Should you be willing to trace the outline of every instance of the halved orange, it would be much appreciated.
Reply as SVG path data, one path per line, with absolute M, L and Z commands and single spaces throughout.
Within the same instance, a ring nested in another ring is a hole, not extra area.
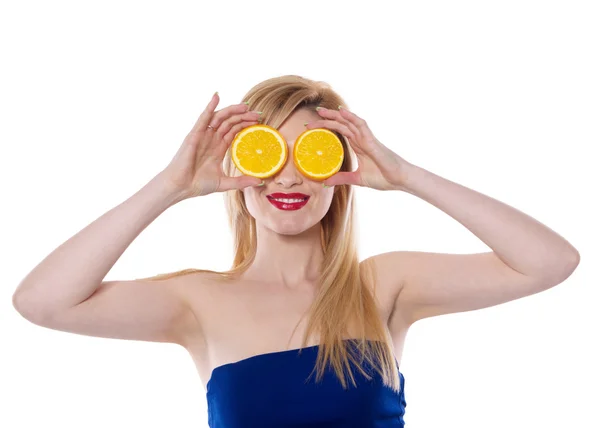
M 338 172 L 343 164 L 344 154 L 342 143 L 335 133 L 325 128 L 317 128 L 305 131 L 296 140 L 293 151 L 294 162 L 299 171 L 306 176 L 315 180 L 325 180 Z
M 236 166 L 243 174 L 253 176 L 259 178 L 265 178 L 273 175 L 280 171 L 286 163 L 288 155 L 288 147 L 286 141 L 276 129 L 264 124 L 257 124 L 242 129 L 234 138 L 231 145 L 231 154 L 232 160 Z

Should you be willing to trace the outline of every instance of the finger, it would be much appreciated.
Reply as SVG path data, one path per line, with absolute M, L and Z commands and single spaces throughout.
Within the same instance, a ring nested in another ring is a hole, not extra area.
M 248 105 L 241 103 L 243 104 L 238 104 L 227 107 L 215 113 L 209 123 L 215 130 L 218 129 L 225 120 L 237 114 L 241 114 L 245 113 L 248 109 Z
M 206 107 L 197 120 L 192 130 L 193 131 L 205 131 L 213 114 L 214 110 L 218 104 L 220 100 L 217 92 L 214 93 L 210 101 Z
M 339 111 L 340 115 L 349 122 L 355 126 L 358 130 L 360 135 L 364 136 L 368 135 L 369 129 L 366 121 L 348 110 L 340 106 Z
M 344 170 L 343 172 L 339 172 L 335 174 L 329 178 L 323 181 L 323 185 L 330 186 L 347 184 L 356 185 L 362 185 L 360 178 L 360 173 L 357 171 L 348 172 Z
M 251 186 L 256 186 L 262 183 L 264 180 L 251 176 L 244 175 L 236 177 L 230 177 L 226 176 L 221 178 L 219 185 L 218 191 L 221 192 L 231 190 L 242 189 Z
M 346 125 L 355 136 L 353 137 L 356 141 L 361 135 L 359 130 L 353 123 L 348 120 L 342 115 L 341 110 L 339 111 L 324 108 L 320 108 L 317 111 L 321 116 L 330 119 L 334 119 Z
M 251 121 L 256 123 L 260 119 L 260 115 L 255 112 L 247 112 L 241 115 L 236 115 L 231 117 L 222 123 L 216 132 L 220 138 L 224 138 L 224 136 L 228 134 L 232 128 L 232 127 L 237 125 L 243 121 Z
M 224 146 L 228 147 L 234 139 L 235 135 L 245 128 L 258 123 L 258 119 L 254 119 L 252 114 L 247 115 L 238 116 L 240 122 L 235 124 L 229 124 L 225 129 L 228 130 L 223 137 Z M 226 126 L 224 124 L 219 130 L 219 131 Z
M 348 138 L 353 141 L 357 141 L 357 137 L 352 133 L 348 127 L 341 123 L 333 120 L 318 120 L 313 122 L 308 123 L 306 127 L 307 129 L 324 128 L 332 129 L 340 133 Z
M 224 136 L 220 145 L 218 149 L 218 153 L 219 157 L 224 157 L 225 153 L 229 148 L 236 134 L 240 132 L 243 129 L 252 125 L 254 125 L 258 122 L 254 120 L 244 121 L 239 123 L 232 127 L 228 133 Z

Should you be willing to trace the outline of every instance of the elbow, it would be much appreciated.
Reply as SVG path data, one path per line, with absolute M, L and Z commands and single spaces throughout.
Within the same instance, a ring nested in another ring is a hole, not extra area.
M 552 269 L 548 269 L 549 275 L 553 285 L 557 285 L 563 282 L 571 276 L 576 269 L 580 261 L 580 257 L 579 252 L 575 251 L 568 259 L 556 264 Z
M 565 264 L 565 269 L 566 275 L 565 279 L 569 277 L 575 270 L 579 264 L 580 262 L 580 255 L 578 251 L 574 249 L 573 248 L 573 252 Z
M 579 265 L 580 259 L 580 254 L 576 249 L 573 255 L 573 260 L 572 262 L 573 266 L 573 270 Z
M 23 304 L 24 299 L 22 293 L 20 292 L 15 292 L 12 297 L 12 304 L 16 311 L 22 314 L 23 310 L 24 302 Z
M 40 325 L 42 324 L 42 313 L 39 309 L 34 307 L 31 303 L 31 299 L 29 299 L 26 293 L 20 292 L 15 292 L 12 297 L 12 304 L 14 308 L 22 317 L 35 324 Z

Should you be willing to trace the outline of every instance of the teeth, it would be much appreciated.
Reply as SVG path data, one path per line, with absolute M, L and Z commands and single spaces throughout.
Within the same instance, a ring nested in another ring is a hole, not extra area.
M 302 202 L 305 200 L 303 199 L 278 199 L 274 198 L 274 200 L 281 202 L 289 203 L 293 203 Z

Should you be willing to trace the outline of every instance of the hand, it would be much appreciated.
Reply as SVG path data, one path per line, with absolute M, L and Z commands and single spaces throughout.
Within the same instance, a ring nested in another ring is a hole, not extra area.
M 170 163 L 161 173 L 162 177 L 174 187 L 174 191 L 181 195 L 181 200 L 193 197 L 207 195 L 211 193 L 243 188 L 262 183 L 260 179 L 245 175 L 234 177 L 225 176 L 222 165 L 224 157 L 236 134 L 244 128 L 258 123 L 260 117 L 257 112 L 248 111 L 248 106 L 244 103 L 227 107 L 214 113 L 214 110 L 219 102 L 219 96 L 215 93 Z M 206 127 L 210 124 L 215 130 Z
M 322 182 L 326 185 L 330 186 L 346 184 L 351 184 L 368 187 L 379 190 L 400 190 L 406 182 L 408 173 L 413 165 L 385 146 L 374 137 L 365 120 L 344 108 L 337 111 L 320 107 L 317 113 L 325 119 L 307 123 L 307 129 L 320 128 L 325 128 L 336 131 L 345 136 L 348 140 L 357 157 L 358 169 L 352 172 L 340 171 Z

